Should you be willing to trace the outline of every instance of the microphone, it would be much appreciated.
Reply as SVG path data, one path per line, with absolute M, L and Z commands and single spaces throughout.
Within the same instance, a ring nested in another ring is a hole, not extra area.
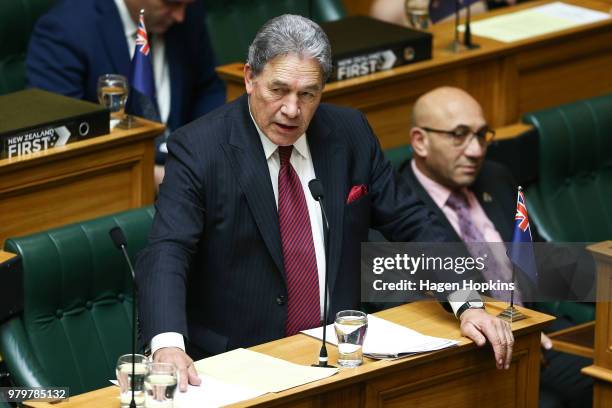
M 323 220 L 325 255 L 325 261 L 326 265 L 324 277 L 324 300 L 323 313 L 324 317 L 322 346 L 321 346 L 318 364 L 312 364 L 316 367 L 334 367 L 328 364 L 328 355 L 326 347 L 326 331 L 328 316 L 328 289 L 327 285 L 329 268 L 329 224 L 324 207 L 324 190 L 321 181 L 317 179 L 312 179 L 308 185 L 311 195 L 315 201 L 319 202 Z
M 133 278 L 133 295 L 132 316 L 133 320 L 132 343 L 132 364 L 131 387 L 131 397 L 130 408 L 136 408 L 136 404 L 134 396 L 135 388 L 134 390 L 135 366 L 136 342 L 136 290 L 135 273 L 126 249 L 127 243 L 125 236 L 121 228 L 118 226 L 111 229 L 109 232 L 111 239 L 116 247 L 121 250 L 129 268 Z

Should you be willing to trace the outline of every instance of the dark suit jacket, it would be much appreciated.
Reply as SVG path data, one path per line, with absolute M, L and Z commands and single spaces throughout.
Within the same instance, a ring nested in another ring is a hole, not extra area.
M 128 50 L 123 27 L 119 14 L 113 0 L 62 0 L 36 22 L 30 42 L 26 62 L 28 85 L 34 87 L 98 103 L 96 86 L 98 77 L 104 74 L 114 73 L 129 77 L 130 67 L 130 56 L 135 50 Z M 170 129 L 174 129 L 204 114 L 225 102 L 225 87 L 214 71 L 215 63 L 205 24 L 205 13 L 203 4 L 199 1 L 187 7 L 184 23 L 172 26 L 164 35 L 166 52 L 170 72 L 171 94 L 171 108 L 167 124 Z
M 504 242 L 511 242 L 514 225 L 514 217 L 516 213 L 517 186 L 511 173 L 503 165 L 490 161 L 485 161 L 479 174 L 470 190 L 474 193 L 483 209 L 496 228 Z M 447 231 L 452 236 L 454 241 L 462 241 L 443 213 L 417 179 L 408 160 L 400 167 L 400 175 L 412 188 L 415 193 L 427 206 L 429 210 L 434 212 L 441 220 Z M 532 235 L 534 231 L 532 224 Z M 485 200 L 485 196 L 490 199 Z
M 576 299 L 584 298 L 589 289 L 589 284 L 582 284 L 577 281 L 586 277 L 588 280 L 592 273 L 592 262 L 588 257 L 584 259 L 581 253 L 577 254 L 567 248 L 549 245 L 536 247 L 536 260 L 538 271 L 538 281 L 535 287 L 519 269 L 516 277 L 519 286 L 523 289 L 524 297 L 530 300 L 540 300 L 548 297 L 553 300 Z M 504 165 L 491 161 L 485 161 L 479 174 L 470 189 L 476 196 L 483 209 L 496 228 L 504 242 L 511 242 L 514 228 L 514 217 L 516 213 L 517 186 L 511 173 Z M 441 221 L 446 231 L 454 241 L 462 241 L 443 213 L 417 179 L 408 160 L 400 167 L 400 177 L 410 185 L 414 192 Z M 535 226 L 531 221 L 530 228 L 534 242 L 543 242 Z M 577 272 L 581 270 L 587 271 L 578 276 Z M 528 302 L 531 307 L 538 306 Z
M 268 167 L 258 133 L 249 115 L 247 97 L 243 97 L 176 131 L 170 139 L 166 175 L 156 203 L 157 211 L 148 245 L 137 261 L 137 278 L 140 294 L 140 311 L 144 338 L 147 342 L 156 334 L 171 331 L 181 333 L 207 353 L 214 354 L 238 347 L 245 347 L 283 337 L 287 311 L 287 293 L 281 249 L 277 210 Z M 355 110 L 322 104 L 316 112 L 307 131 L 307 138 L 316 174 L 324 186 L 326 210 L 331 228 L 328 262 L 329 268 L 330 316 L 343 309 L 354 309 L 360 306 L 360 243 L 367 240 L 368 226 L 378 228 L 389 240 L 404 241 L 417 240 L 432 241 L 449 240 L 435 218 L 409 191 L 396 185 L 395 176 L 364 116 Z M 368 194 L 349 204 L 345 204 L 351 186 L 367 184 Z

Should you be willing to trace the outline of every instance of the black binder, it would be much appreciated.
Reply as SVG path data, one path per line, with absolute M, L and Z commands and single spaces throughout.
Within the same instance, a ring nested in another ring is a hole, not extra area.
M 102 135 L 109 133 L 109 125 L 110 115 L 108 110 L 100 105 L 36 89 L 30 89 L 0 96 L 0 158 L 7 158 L 19 156 L 44 150 L 57 146 L 62 146 L 75 141 Z
M 321 24 L 331 43 L 333 56 L 333 72 L 328 82 L 357 77 L 415 62 L 431 59 L 432 55 L 432 34 L 385 22 L 364 16 L 354 16 Z

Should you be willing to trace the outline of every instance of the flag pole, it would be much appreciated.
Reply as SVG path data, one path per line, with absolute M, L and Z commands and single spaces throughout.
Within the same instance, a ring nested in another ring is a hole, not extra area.
M 499 314 L 498 317 L 511 323 L 517 321 L 521 320 L 527 317 L 514 307 L 514 287 L 511 291 L 510 301 L 510 305 Z M 516 277 L 516 265 L 511 261 L 512 267 L 512 274 L 511 281 L 514 285 Z M 521 186 L 518 186 L 518 195 L 523 190 Z
M 476 49 L 481 47 L 477 44 L 472 43 L 471 22 L 471 3 L 469 3 L 467 7 L 466 14 L 466 18 L 464 36 L 464 46 L 468 49 Z

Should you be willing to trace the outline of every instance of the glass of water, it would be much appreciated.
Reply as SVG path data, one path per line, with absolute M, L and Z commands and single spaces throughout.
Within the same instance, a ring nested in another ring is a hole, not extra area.
M 114 74 L 106 74 L 98 77 L 97 90 L 99 103 L 109 109 L 111 118 L 111 129 L 118 125 L 125 117 L 125 107 L 128 96 L 128 82 L 125 76 Z
M 338 341 L 338 349 L 339 351 L 338 364 L 344 367 L 356 367 L 362 364 L 363 358 L 362 346 L 367 332 L 367 315 L 361 311 L 349 310 L 337 312 L 334 326 Z
M 147 357 L 140 354 L 126 354 L 119 357 L 116 368 L 116 374 L 120 389 L 120 400 L 121 407 L 129 407 L 132 397 L 131 387 L 132 383 L 132 361 L 134 361 L 134 397 L 137 407 L 144 407 L 144 382 L 147 371 Z
M 427 30 L 429 23 L 429 0 L 405 0 L 405 12 L 407 21 L 409 27 L 420 30 Z
M 145 406 L 148 408 L 173 408 L 174 397 L 177 387 L 177 370 L 175 364 L 165 363 L 150 363 L 148 367 L 148 372 L 145 381 Z

